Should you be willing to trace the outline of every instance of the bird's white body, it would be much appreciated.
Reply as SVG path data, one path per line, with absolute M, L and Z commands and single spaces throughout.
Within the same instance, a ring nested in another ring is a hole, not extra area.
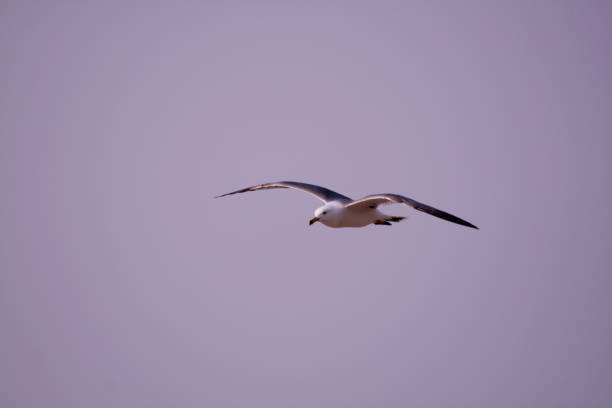
M 379 220 L 384 220 L 389 217 L 382 213 L 375 208 L 364 207 L 346 207 L 340 202 L 333 201 L 315 210 L 314 214 L 318 221 L 329 227 L 335 228 L 352 227 L 354 228 L 361 227 L 374 223 Z

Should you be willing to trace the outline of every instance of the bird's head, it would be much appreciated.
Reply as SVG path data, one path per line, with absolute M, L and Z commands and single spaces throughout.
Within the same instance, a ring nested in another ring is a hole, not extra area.
M 318 221 L 322 222 L 324 224 L 329 226 L 334 224 L 340 219 L 342 206 L 343 205 L 333 202 L 326 204 L 323 206 L 316 209 L 314 213 L 314 217 L 309 221 L 309 225 L 311 225 Z

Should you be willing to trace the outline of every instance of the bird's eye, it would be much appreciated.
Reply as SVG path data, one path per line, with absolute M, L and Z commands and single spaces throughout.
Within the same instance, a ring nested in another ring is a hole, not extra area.
M 327 212 L 328 211 L 323 211 L 325 212 L 321 213 L 325 215 Z

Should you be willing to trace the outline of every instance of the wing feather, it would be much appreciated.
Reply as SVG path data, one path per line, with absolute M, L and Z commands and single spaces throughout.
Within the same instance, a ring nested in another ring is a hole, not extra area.
M 305 183 L 289 181 L 266 183 L 245 188 L 221 195 L 214 197 L 217 198 L 244 192 L 263 190 L 281 188 L 290 188 L 299 190 L 315 196 L 324 202 L 335 201 L 349 202 L 352 201 L 350 198 L 328 189 L 320 186 Z
M 396 194 L 378 194 L 374 195 L 370 195 L 358 200 L 356 200 L 346 205 L 347 208 L 354 207 L 366 207 L 375 208 L 380 205 L 398 203 L 402 203 L 415 209 L 429 214 L 442 219 L 468 227 L 479 229 L 476 226 L 462 219 L 451 214 L 412 199 Z

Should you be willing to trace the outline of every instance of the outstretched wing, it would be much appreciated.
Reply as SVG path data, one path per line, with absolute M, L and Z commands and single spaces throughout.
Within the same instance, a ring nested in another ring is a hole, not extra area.
M 356 200 L 346 205 L 347 208 L 354 207 L 366 207 L 375 208 L 379 205 L 397 203 L 402 203 L 414 208 L 415 209 L 454 223 L 473 228 L 478 229 L 476 226 L 464 220 L 453 215 L 417 201 L 397 194 L 379 194 L 375 195 L 370 195 L 358 200 Z
M 315 196 L 324 202 L 336 201 L 351 202 L 350 198 L 342 195 L 326 188 L 315 185 L 305 183 L 289 181 L 283 181 L 281 182 L 267 183 L 249 187 L 225 194 L 215 197 L 216 198 L 234 194 L 260 190 L 280 188 L 291 188 L 303 191 Z

